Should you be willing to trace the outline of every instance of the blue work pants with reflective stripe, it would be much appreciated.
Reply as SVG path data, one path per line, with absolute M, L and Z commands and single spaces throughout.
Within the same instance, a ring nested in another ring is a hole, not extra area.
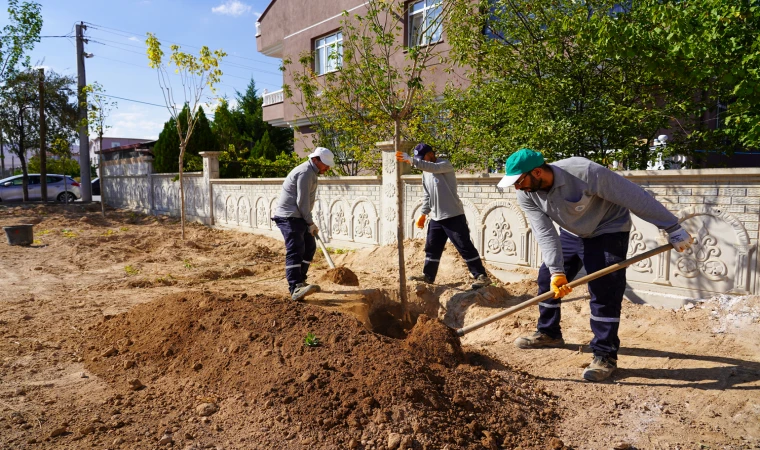
M 281 231 L 284 238 L 286 249 L 286 260 L 285 271 L 290 293 L 292 294 L 297 284 L 305 282 L 308 270 L 316 251 L 316 242 L 314 237 L 308 230 L 308 225 L 303 218 L 290 218 L 274 217 L 273 220 Z
M 424 274 L 432 280 L 435 280 L 439 268 L 441 255 L 449 238 L 465 261 L 472 275 L 476 278 L 480 275 L 486 274 L 481 258 L 470 237 L 470 232 L 467 224 L 465 214 L 438 221 L 430 219 L 425 248 L 426 257 L 423 270 Z
M 621 269 L 589 282 L 588 287 L 591 299 L 590 304 L 591 315 L 590 324 L 594 336 L 591 345 L 594 355 L 616 358 L 620 343 L 618 335 L 622 301 L 626 285 L 625 269 Z M 574 279 L 582 267 L 590 274 L 622 261 L 627 257 L 629 232 L 610 233 L 591 238 L 581 238 L 560 229 L 560 238 L 563 254 L 565 274 L 569 282 Z M 560 324 L 561 314 L 561 299 L 550 299 L 539 304 L 538 331 L 557 339 L 562 336 Z M 540 268 L 538 277 L 539 295 L 550 291 L 551 273 L 544 263 Z

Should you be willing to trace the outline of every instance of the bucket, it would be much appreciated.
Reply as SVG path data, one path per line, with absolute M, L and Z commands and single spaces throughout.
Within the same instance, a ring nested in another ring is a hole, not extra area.
M 5 231 L 9 245 L 31 245 L 33 242 L 33 225 L 29 224 L 24 224 L 20 225 L 2 227 Z

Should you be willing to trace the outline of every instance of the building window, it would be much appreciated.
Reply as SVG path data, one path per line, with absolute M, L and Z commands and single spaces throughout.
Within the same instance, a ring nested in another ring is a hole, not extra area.
M 342 31 L 337 33 L 317 39 L 315 41 L 315 71 L 317 75 L 321 75 L 338 70 L 342 65 L 343 44 Z
M 120 142 L 112 142 L 111 144 L 111 148 L 121 147 L 119 146 L 121 146 Z
M 418 0 L 410 3 L 408 13 L 408 31 L 409 29 L 408 42 L 409 46 L 415 46 L 426 45 L 440 41 L 442 36 L 442 0 Z

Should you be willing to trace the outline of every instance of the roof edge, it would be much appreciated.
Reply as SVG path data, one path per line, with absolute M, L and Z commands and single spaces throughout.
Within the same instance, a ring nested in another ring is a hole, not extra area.
M 260 23 L 261 21 L 277 0 L 272 0 L 267 7 L 258 18 L 257 21 L 258 22 Z

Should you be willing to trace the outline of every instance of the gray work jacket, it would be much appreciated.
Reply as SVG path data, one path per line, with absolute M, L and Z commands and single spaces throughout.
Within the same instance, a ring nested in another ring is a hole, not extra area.
M 552 220 L 568 231 L 582 238 L 589 238 L 609 233 L 630 231 L 632 225 L 630 211 L 642 219 L 669 233 L 680 228 L 677 218 L 641 187 L 618 174 L 583 157 L 573 157 L 550 164 L 554 177 L 553 185 L 549 191 L 517 192 L 518 203 L 527 216 L 542 253 L 544 261 L 551 273 L 564 273 L 564 264 L 559 237 Z
M 312 216 L 312 209 L 315 203 L 318 184 L 318 177 L 319 171 L 315 164 L 309 159 L 292 170 L 287 176 L 283 184 L 280 196 L 276 207 L 273 216 L 276 217 L 286 218 L 290 217 L 303 218 L 310 225 L 314 223 Z
M 423 197 L 422 214 L 430 215 L 430 219 L 438 221 L 464 214 L 464 209 L 457 192 L 457 182 L 454 168 L 448 160 L 438 158 L 436 162 L 430 162 L 414 157 L 412 165 L 424 172 L 422 177 Z

